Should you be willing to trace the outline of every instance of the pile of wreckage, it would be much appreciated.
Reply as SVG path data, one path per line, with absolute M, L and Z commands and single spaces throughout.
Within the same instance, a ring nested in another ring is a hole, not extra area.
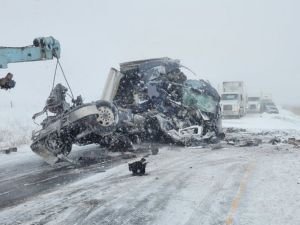
M 247 147 L 258 146 L 262 144 L 281 145 L 279 144 L 287 145 L 291 145 L 295 148 L 300 148 L 300 139 L 294 137 L 290 137 L 290 133 L 285 131 L 271 131 L 252 132 L 242 128 L 238 128 L 228 127 L 230 128 L 225 128 L 224 131 L 226 134 L 226 138 L 224 138 L 224 142 L 220 144 L 226 144 L 231 146 L 240 147 Z
M 33 133 L 31 149 L 46 160 L 49 164 L 53 164 L 62 159 L 68 161 L 68 155 L 72 148 L 72 144 L 84 145 L 95 143 L 112 151 L 128 151 L 133 150 L 133 144 L 139 144 L 144 142 L 157 143 L 171 143 L 184 146 L 194 146 L 203 143 L 216 143 L 225 136 L 222 130 L 221 119 L 220 97 L 218 93 L 207 81 L 190 79 L 183 73 L 180 61 L 168 58 L 153 59 L 129 62 L 120 64 L 120 71 L 112 68 L 107 79 L 102 99 L 91 103 L 83 103 L 80 96 L 72 100 L 72 104 L 66 103 L 67 88 L 60 84 L 56 84 L 47 100 L 45 108 L 41 112 L 34 115 L 34 119 L 46 112 L 46 118 L 41 122 L 42 129 Z

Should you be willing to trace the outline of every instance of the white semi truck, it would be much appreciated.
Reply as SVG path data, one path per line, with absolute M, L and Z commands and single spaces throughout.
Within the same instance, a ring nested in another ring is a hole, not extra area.
M 226 81 L 228 82 L 223 82 L 222 87 L 221 102 L 222 112 L 222 116 L 225 117 L 232 117 L 239 118 L 245 115 L 246 114 L 247 102 L 247 96 L 244 83 L 241 81 Z
M 252 94 L 248 96 L 247 111 L 247 113 L 260 113 L 261 111 L 261 105 L 262 95 L 257 93 L 256 94 Z

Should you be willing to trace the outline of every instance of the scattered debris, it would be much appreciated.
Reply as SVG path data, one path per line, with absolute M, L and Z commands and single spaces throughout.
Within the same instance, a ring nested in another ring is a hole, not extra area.
M 0 153 L 10 154 L 12 152 L 17 152 L 17 148 L 15 147 L 10 147 L 12 148 L 2 149 L 1 148 Z
M 300 147 L 300 139 L 292 138 L 288 138 L 288 139 L 287 143 L 295 146 L 296 147 Z
M 138 176 L 144 175 L 146 171 L 146 167 L 147 163 L 145 158 L 142 158 L 141 160 L 133 162 L 134 163 L 130 163 L 128 164 L 129 170 L 130 171 L 131 171 L 133 175 L 140 175 Z
M 281 139 L 277 137 L 272 138 L 269 142 L 270 143 L 273 145 L 275 145 L 281 143 Z
M 159 151 L 159 148 L 155 147 L 156 148 L 151 148 L 152 155 L 157 155 Z
M 262 144 L 262 139 L 258 138 L 244 137 L 230 137 L 232 138 L 227 138 L 224 140 L 228 143 L 227 144 L 239 147 L 244 147 L 255 146 L 259 146 L 257 145 Z
M 224 132 L 227 133 L 233 133 L 246 132 L 247 130 L 243 128 L 238 128 L 230 127 L 228 128 L 224 128 Z
M 240 147 L 258 146 L 260 144 L 262 144 L 262 140 L 257 138 L 253 138 L 255 139 L 241 140 L 238 145 Z

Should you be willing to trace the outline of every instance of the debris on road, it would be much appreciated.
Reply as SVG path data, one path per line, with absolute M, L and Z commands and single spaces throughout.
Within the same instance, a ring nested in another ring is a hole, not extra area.
M 12 152 L 17 152 L 17 148 L 15 147 L 10 147 L 12 148 L 2 149 L 1 148 L 0 153 L 9 154 Z
M 134 163 L 130 163 L 128 164 L 129 170 L 130 171 L 131 171 L 133 175 L 140 175 L 138 176 L 144 175 L 146 171 L 146 167 L 147 163 L 145 158 L 142 158 L 141 160 L 133 162 Z
M 227 133 L 235 133 L 242 132 L 246 132 L 247 130 L 243 128 L 239 128 L 229 127 L 228 128 L 224 128 L 224 132 Z
M 235 133 L 231 132 L 235 129 L 230 129 L 230 131 L 231 133 L 226 134 L 225 142 L 229 145 L 230 145 L 238 147 L 244 147 L 257 146 L 263 143 L 263 138 L 253 137 L 253 133 L 250 133 L 246 131 L 246 130 L 242 132 L 238 129 L 237 130 Z
M 154 147 L 152 148 L 151 149 L 152 155 L 157 155 L 159 151 L 159 148 L 155 147 Z
M 262 139 L 256 138 L 227 138 L 226 140 L 227 144 L 240 147 L 259 146 L 257 145 L 262 144 Z
M 288 139 L 287 143 L 295 146 L 296 147 L 300 147 L 300 139 L 292 138 L 288 138 Z
M 240 141 L 238 145 L 240 147 L 244 147 L 255 146 L 259 146 L 257 145 L 262 144 L 262 140 L 257 138 L 252 138 L 254 139 L 242 140 Z
M 277 137 L 272 138 L 269 142 L 270 143 L 273 145 L 275 145 L 281 143 L 281 139 Z

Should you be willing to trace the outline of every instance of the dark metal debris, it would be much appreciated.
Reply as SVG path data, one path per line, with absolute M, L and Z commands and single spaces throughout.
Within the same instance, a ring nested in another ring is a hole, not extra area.
M 12 152 L 17 152 L 17 148 L 15 147 L 10 147 L 12 148 L 2 149 L 1 148 L 0 153 L 10 154 Z
M 130 163 L 128 164 L 129 170 L 130 171 L 131 171 L 133 175 L 144 175 L 146 171 L 146 167 L 147 163 L 145 158 L 142 158 L 141 160 L 133 162 L 134 163 Z
M 273 145 L 275 145 L 281 143 L 281 139 L 277 137 L 272 138 L 269 142 L 270 143 Z
M 287 143 L 295 146 L 296 147 L 300 147 L 300 139 L 292 138 L 288 138 L 288 139 Z
M 228 143 L 227 144 L 239 147 L 246 147 L 253 146 L 257 146 L 261 144 L 262 144 L 262 139 L 257 138 L 245 137 L 229 137 L 231 138 L 227 138 L 224 140 Z

